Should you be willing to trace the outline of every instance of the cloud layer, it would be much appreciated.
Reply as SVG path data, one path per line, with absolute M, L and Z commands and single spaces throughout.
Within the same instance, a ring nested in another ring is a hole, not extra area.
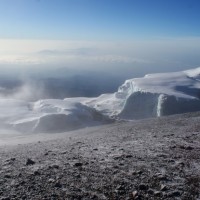
M 89 41 L 70 41 L 48 40 L 0 40 L 0 65 L 2 70 L 5 65 L 11 69 L 15 67 L 28 70 L 39 69 L 43 70 L 60 67 L 65 67 L 82 70 L 86 69 L 95 70 L 105 70 L 109 69 L 122 70 L 128 68 L 140 70 L 154 71 L 160 71 L 158 72 L 184 69 L 199 66 L 200 62 L 199 51 L 200 53 L 200 38 L 160 38 L 162 39 L 125 42 L 111 42 Z

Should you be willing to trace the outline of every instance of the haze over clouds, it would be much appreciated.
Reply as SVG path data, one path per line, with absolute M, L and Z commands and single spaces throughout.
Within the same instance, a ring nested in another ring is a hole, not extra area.
M 13 40 L 9 39 L 5 40 L 0 40 L 0 65 L 2 71 L 4 64 L 8 67 L 7 69 L 11 70 L 16 68 L 27 71 L 42 70 L 55 70 L 61 68 L 70 68 L 71 70 L 75 70 L 108 71 L 113 70 L 115 73 L 127 70 L 127 77 L 132 71 L 132 77 L 137 76 L 139 68 L 141 71 L 140 75 L 146 72 L 152 71 L 153 72 L 159 72 L 181 70 L 198 66 L 200 62 L 199 51 L 200 53 L 200 38 L 169 38 L 167 39 L 146 40 L 126 42 L 107 42 L 85 41 L 50 40 Z

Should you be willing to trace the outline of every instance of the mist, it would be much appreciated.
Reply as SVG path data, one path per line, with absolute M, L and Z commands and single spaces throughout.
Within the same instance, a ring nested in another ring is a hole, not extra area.
M 111 93 L 116 91 L 119 85 L 125 81 L 123 79 L 118 77 L 103 73 L 86 72 L 88 73 L 84 73 L 73 75 L 72 74 L 65 77 L 39 77 L 31 76 L 24 78 L 7 78 L 1 79 L 0 84 L 0 99 L 15 99 L 27 101 L 36 101 L 42 99 L 63 99 L 69 97 L 96 97 L 104 93 Z

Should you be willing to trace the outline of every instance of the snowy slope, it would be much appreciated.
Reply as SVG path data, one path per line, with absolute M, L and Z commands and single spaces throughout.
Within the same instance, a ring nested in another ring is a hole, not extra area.
M 5 100 L 1 103 L 2 107 L 1 111 L 4 111 L 1 116 L 4 122 L 7 126 L 12 127 L 17 130 L 21 132 L 60 132 L 72 130 L 89 126 L 93 126 L 102 124 L 110 122 L 111 120 L 94 109 L 80 103 L 80 98 L 75 99 L 71 98 L 73 99 L 69 99 L 63 100 L 53 99 L 41 100 L 33 103 L 19 102 L 16 100 Z M 9 105 L 5 107 L 7 101 Z
M 53 99 L 40 100 L 36 102 L 28 102 L 12 99 L 0 99 L 0 121 L 2 127 L 8 127 L 23 132 L 60 132 L 107 123 L 113 121 L 109 118 L 130 119 L 137 119 L 167 115 L 187 112 L 198 111 L 200 110 L 200 68 L 180 72 L 152 74 L 147 75 L 142 78 L 137 78 L 126 80 L 124 84 L 119 87 L 118 91 L 112 94 L 103 94 L 96 98 L 87 98 L 83 97 L 79 98 L 67 98 L 63 100 Z

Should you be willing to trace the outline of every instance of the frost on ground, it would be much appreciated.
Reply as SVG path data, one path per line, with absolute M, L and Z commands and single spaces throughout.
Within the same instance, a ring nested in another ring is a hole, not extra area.
M 42 199 L 67 199 L 71 200 L 80 199 L 108 199 L 113 200 L 124 199 L 128 200 L 135 199 L 143 199 L 196 200 L 200 198 L 200 127 L 199 123 L 200 117 L 200 112 L 151 119 L 147 119 L 133 122 L 119 122 L 112 124 L 97 127 L 87 128 L 72 132 L 57 134 L 46 134 L 47 141 L 39 134 L 33 134 L 38 137 L 38 142 L 31 142 L 30 138 L 26 144 L 14 145 L 5 145 L 0 147 L 0 184 L 1 182 L 0 193 L 1 199 L 25 199 L 29 200 Z M 20 143 L 21 140 L 16 140 Z
M 10 128 L 22 132 L 61 132 L 108 123 L 114 121 L 110 119 L 126 119 L 130 120 L 135 119 L 142 119 L 152 117 L 156 117 L 188 112 L 200 111 L 200 68 L 195 69 L 179 72 L 156 74 L 149 74 L 142 78 L 137 78 L 128 80 L 120 87 L 116 93 L 108 94 L 103 94 L 96 98 L 86 98 L 82 97 L 74 98 L 67 98 L 62 100 L 56 99 L 46 99 L 33 102 L 27 102 L 22 100 L 8 99 L 0 99 L 0 116 L 2 128 Z

